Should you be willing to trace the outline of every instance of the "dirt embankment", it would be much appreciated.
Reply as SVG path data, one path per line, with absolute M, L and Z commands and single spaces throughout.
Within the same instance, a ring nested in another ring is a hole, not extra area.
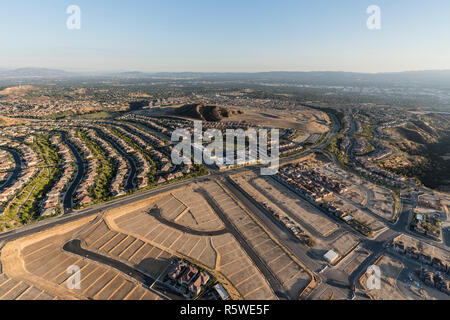
M 0 91 L 0 96 L 19 96 L 24 94 L 30 91 L 34 91 L 39 89 L 38 88 L 30 85 L 26 85 L 24 86 L 20 86 L 5 88 L 5 89 Z
M 31 272 L 27 268 L 23 256 L 23 250 L 27 247 L 47 239 L 51 242 L 55 241 L 62 246 L 67 241 L 78 231 L 96 217 L 86 217 L 79 220 L 58 226 L 45 231 L 39 232 L 23 238 L 9 242 L 3 247 L 0 257 L 3 271 L 7 276 L 33 285 L 51 294 L 64 299 L 83 299 L 83 297 L 71 291 L 60 286 L 55 286 L 55 284 Z
M 27 124 L 29 122 L 26 120 L 22 119 L 10 118 L 5 116 L 1 116 L 0 114 L 0 127 L 10 126 L 17 125 Z

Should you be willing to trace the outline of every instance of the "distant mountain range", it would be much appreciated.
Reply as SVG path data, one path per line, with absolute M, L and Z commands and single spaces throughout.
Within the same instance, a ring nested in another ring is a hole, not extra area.
M 440 84 L 446 84 L 450 85 L 450 70 L 438 70 L 434 71 L 415 71 L 392 73 L 362 73 L 321 71 L 315 72 L 271 72 L 249 73 L 190 73 L 186 72 L 182 73 L 158 73 L 152 76 L 197 78 L 207 80 L 229 80 L 260 81 L 291 82 L 295 83 L 333 85 L 349 85 L 399 83 L 410 85 L 427 83 Z
M 373 73 L 331 72 L 324 71 L 316 72 L 270 72 L 248 73 L 222 73 L 210 72 L 206 73 L 196 72 L 171 72 L 149 73 L 137 71 L 116 72 L 104 73 L 70 72 L 58 69 L 38 68 L 33 68 L 8 69 L 0 69 L 0 79 L 56 78 L 78 77 L 91 76 L 121 78 L 157 78 L 180 79 L 193 79 L 209 81 L 233 81 L 279 82 L 318 85 L 356 85 L 406 85 L 410 86 L 421 85 L 426 85 L 430 87 L 436 85 L 440 87 L 445 86 L 450 87 L 450 70 L 415 71 L 391 73 Z
M 74 73 L 56 69 L 40 68 L 20 68 L 16 69 L 0 69 L 0 78 L 17 77 L 25 77 L 23 78 L 32 77 L 62 77 L 74 75 Z

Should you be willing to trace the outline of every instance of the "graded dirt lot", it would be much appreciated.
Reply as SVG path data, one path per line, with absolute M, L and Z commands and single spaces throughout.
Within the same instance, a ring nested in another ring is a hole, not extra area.
M 86 226 L 89 221 L 83 220 L 57 227 L 50 230 L 8 243 L 3 247 L 1 257 L 3 270 L 5 274 L 5 279 L 11 278 L 0 286 L 0 294 L 3 299 L 99 299 L 103 300 L 112 299 L 138 300 L 143 299 L 159 299 L 161 298 L 143 287 L 140 283 L 118 271 L 64 251 L 61 246 Z M 69 289 L 67 283 L 72 273 L 67 270 L 73 266 L 80 268 L 80 289 Z
M 394 240 L 399 241 L 404 243 L 405 248 L 410 247 L 414 247 L 424 254 L 441 259 L 443 262 L 450 263 L 450 251 L 444 250 L 438 247 L 430 245 L 422 241 L 413 238 L 407 235 L 401 235 Z
M 242 186 L 245 190 L 248 188 L 257 192 L 269 200 L 289 216 L 301 225 L 307 226 L 318 234 L 313 234 L 313 236 L 327 237 L 339 229 L 338 225 L 332 221 L 315 207 L 305 201 L 301 200 L 297 195 L 270 177 L 257 176 L 253 171 L 247 171 L 239 175 L 235 175 L 232 177 L 234 181 Z
M 344 294 L 341 291 L 337 290 L 333 290 L 332 288 L 328 288 L 322 292 L 318 297 L 319 300 L 346 300 L 346 298 Z
M 62 246 L 74 239 L 79 239 L 81 248 L 132 267 L 155 279 L 163 275 L 173 257 L 186 259 L 206 269 L 218 279 L 234 299 L 264 300 L 278 299 L 266 274 L 262 274 L 261 263 L 268 268 L 290 297 L 296 299 L 312 280 L 311 276 L 258 224 L 215 182 L 195 184 L 108 211 L 95 218 L 86 218 L 62 225 L 7 243 L 1 250 L 0 299 L 133 299 L 163 299 L 158 293 L 144 288 L 140 282 L 110 266 L 93 260 L 87 256 L 74 254 L 64 250 Z M 81 271 L 81 289 L 69 289 L 68 284 L 72 273 L 67 270 L 76 265 Z M 242 235 L 245 239 L 245 248 L 241 247 Z M 154 215 L 154 207 L 158 208 L 159 215 Z M 256 251 L 259 261 L 253 256 Z M 236 229 L 240 237 L 237 241 Z
M 181 225 L 195 230 L 204 231 L 214 231 L 223 229 L 224 225 L 204 199 L 198 194 L 193 191 L 192 187 L 187 187 L 162 198 L 155 203 L 162 210 L 161 215 L 165 218 Z
M 364 206 L 370 209 L 372 213 L 388 220 L 391 220 L 394 214 L 394 203 L 395 203 L 393 195 L 391 191 L 385 188 L 378 186 L 351 173 L 345 171 L 338 167 L 333 163 L 328 163 L 317 166 L 317 170 L 328 177 L 342 181 L 348 186 L 348 190 L 342 193 L 341 196 L 347 198 L 350 202 Z
M 367 192 L 362 188 L 356 185 L 353 185 L 349 186 L 347 191 L 343 192 L 342 195 L 343 196 L 355 203 L 365 206 L 367 203 Z
M 105 220 L 109 229 L 107 233 L 115 233 L 105 237 L 117 238 L 124 245 L 119 249 L 111 249 L 112 243 L 102 250 L 108 250 L 108 255 L 115 254 L 115 258 L 122 260 L 130 255 L 140 240 L 143 244 L 128 260 L 138 268 L 144 267 L 149 274 L 158 275 L 165 267 L 172 256 L 182 257 L 206 268 L 218 277 L 229 288 L 234 288 L 242 298 L 259 300 L 276 299 L 275 295 L 267 282 L 231 234 L 224 231 L 220 235 L 208 236 L 205 230 L 205 236 L 190 233 L 181 229 L 177 229 L 159 222 L 156 218 L 148 214 L 148 210 L 157 203 L 163 207 L 171 202 L 175 211 L 179 206 L 170 194 L 147 202 L 139 208 L 128 210 L 120 210 L 106 215 Z M 183 190 L 177 190 L 174 195 L 180 197 L 187 206 L 191 202 L 195 205 L 199 200 L 197 195 L 185 200 L 182 194 Z M 214 213 L 208 213 L 209 217 L 217 219 Z M 223 229 L 223 225 L 217 223 L 215 224 Z M 189 206 L 183 210 L 190 210 Z M 116 232 L 122 236 L 115 235 Z M 124 248 L 127 243 L 128 247 Z
M 359 240 L 354 234 L 350 233 L 345 233 L 333 241 L 331 245 L 332 245 L 333 250 L 341 256 L 343 256 L 349 253 L 359 242 Z
M 280 110 L 251 108 L 246 106 L 233 106 L 232 109 L 237 109 L 243 112 L 242 114 L 237 114 L 227 118 L 223 118 L 222 121 L 237 121 L 235 122 L 245 121 L 254 126 L 273 128 L 296 129 L 312 134 L 322 134 L 328 132 L 331 121 L 326 113 L 308 108 L 298 109 L 294 112 Z M 174 110 L 182 106 L 180 104 L 166 107 L 154 109 L 150 109 L 143 111 L 139 111 L 138 113 L 150 116 L 173 116 Z M 227 108 L 227 106 L 218 106 L 223 107 Z
M 346 274 L 351 275 L 365 259 L 369 256 L 370 252 L 362 247 L 361 245 L 358 245 L 344 258 L 338 263 L 337 267 L 341 270 L 345 272 Z
M 217 184 L 213 182 L 208 182 L 203 185 L 204 189 L 216 202 L 227 216 L 230 221 L 239 231 L 280 281 L 282 285 L 289 293 L 290 297 L 297 297 L 306 287 L 312 280 L 309 274 L 286 253 L 266 232 L 263 228 L 259 225 Z
M 33 285 L 26 282 L 8 277 L 6 274 L 0 274 L 0 300 L 54 300 L 58 298 L 44 291 Z
M 369 202 L 369 206 L 371 209 L 371 211 L 386 219 L 391 220 L 394 215 L 394 207 L 395 201 L 392 193 L 390 190 L 377 186 L 373 185 L 368 187 L 373 193 L 373 199 Z
M 259 110 L 248 108 L 240 108 L 244 113 L 240 115 L 235 115 L 225 120 L 232 121 L 242 121 L 244 120 L 250 123 L 261 126 L 302 130 L 302 131 L 314 134 L 323 134 L 329 130 L 329 125 L 331 122 L 327 114 L 319 111 L 306 108 L 300 111 L 297 111 L 293 113 L 287 111 L 269 110 Z
M 375 264 L 380 267 L 381 275 L 381 284 L 380 289 L 376 289 L 368 290 L 366 291 L 376 300 L 406 300 L 407 298 L 402 294 L 397 285 L 397 279 L 400 273 L 404 267 L 403 263 L 392 258 L 388 256 L 384 255 Z M 365 273 L 360 279 L 360 283 L 366 288 L 367 277 Z

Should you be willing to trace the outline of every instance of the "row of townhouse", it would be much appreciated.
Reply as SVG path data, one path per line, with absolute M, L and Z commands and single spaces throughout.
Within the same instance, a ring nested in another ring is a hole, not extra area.
M 134 153 L 133 155 L 136 160 L 136 164 L 138 171 L 136 177 L 137 188 L 139 189 L 147 187 L 149 184 L 149 174 L 151 169 L 151 165 L 147 160 L 142 153 L 133 149 Z M 141 147 L 145 148 L 145 142 L 137 136 L 131 134 L 120 126 L 113 127 L 121 134 L 132 140 Z M 115 136 L 116 141 L 121 141 L 121 143 L 127 144 L 123 140 L 119 139 Z
M 348 165 L 349 166 L 363 176 L 369 179 L 382 183 L 391 187 L 398 188 L 405 186 L 405 178 L 399 176 L 391 173 L 376 166 L 369 161 L 362 157 L 356 157 L 356 162 L 349 162 Z
M 165 146 L 162 141 L 146 131 L 129 125 L 124 125 L 129 129 L 134 140 L 150 154 L 152 158 L 155 162 L 159 171 L 158 176 L 166 176 L 162 179 L 170 180 L 179 177 L 174 175 L 181 171 L 179 168 L 173 168 L 172 164 L 170 160 L 167 155 L 171 154 L 172 146 Z M 128 133 L 126 129 L 121 128 L 123 133 Z M 173 177 L 172 179 L 171 173 L 173 173 Z
M 85 165 L 85 174 L 81 182 L 78 186 L 75 193 L 75 199 L 80 205 L 84 205 L 89 203 L 93 201 L 89 193 L 89 187 L 95 184 L 95 179 L 97 176 L 98 161 L 95 159 L 90 150 L 76 134 L 75 130 L 71 130 L 69 133 L 69 138 L 72 143 L 80 150 L 82 155 L 86 162 Z
M 361 138 L 356 138 L 355 141 L 354 148 L 353 150 L 355 154 L 363 154 L 368 150 L 369 146 L 367 141 Z
M 377 150 L 363 157 L 366 161 L 378 161 L 388 157 L 394 153 L 394 150 L 390 148 L 382 142 L 379 140 L 376 140 L 372 141 L 373 144 L 376 149 Z
M 437 273 L 427 270 L 424 268 L 419 269 L 421 270 L 417 270 L 418 276 L 420 280 L 424 282 L 427 286 L 435 288 L 448 295 L 450 295 L 450 281 L 446 280 L 441 273 L 437 272 Z
M 346 151 L 350 146 L 351 141 L 349 137 L 346 135 L 340 141 L 339 146 L 339 150 L 343 155 L 346 154 Z
M 301 151 L 303 148 L 304 147 L 300 144 L 292 142 L 282 142 L 279 146 L 279 151 L 280 155 L 284 155 L 295 152 Z
M 327 190 L 321 185 L 312 182 L 310 179 L 306 178 L 299 174 L 290 174 L 286 172 L 280 170 L 280 171 L 275 177 L 288 183 L 292 187 L 297 190 L 309 199 L 315 202 L 322 201 L 326 197 L 332 194 L 332 192 Z
M 340 181 L 335 180 L 328 177 L 322 174 L 313 168 L 308 167 L 300 163 L 293 164 L 288 164 L 280 168 L 280 173 L 286 176 L 286 180 L 292 181 L 296 185 L 298 185 L 306 189 L 312 193 L 316 196 L 316 201 L 320 200 L 328 195 L 330 195 L 331 191 L 342 194 L 343 192 L 347 191 L 347 186 Z
M 170 133 L 177 129 L 187 126 L 190 122 L 186 120 L 180 120 L 156 118 L 151 117 L 143 115 L 134 114 L 130 114 L 120 118 L 123 120 L 133 121 L 144 124 L 148 127 L 158 132 L 165 134 Z
M 12 172 L 6 171 L 4 172 L 0 172 L 0 186 L 4 184 L 10 177 L 12 174 Z
M 436 269 L 437 271 L 449 274 L 450 275 L 450 261 L 443 261 L 441 258 L 435 257 L 418 249 L 415 245 L 407 245 L 397 237 L 390 243 L 389 249 L 400 254 L 404 255 L 410 259 L 416 260 L 422 264 L 430 266 Z
M 14 167 L 14 162 L 12 158 L 10 153 L 8 151 L 1 149 L 0 150 L 0 171 L 4 171 L 13 169 Z
M 20 190 L 39 172 L 39 169 L 35 167 L 31 167 L 21 171 L 20 175 L 17 178 L 10 187 L 7 188 L 0 193 L 0 205 L 2 205 L 6 204 L 11 201 Z
M 118 166 L 116 176 L 112 182 L 111 188 L 113 196 L 119 196 L 125 194 L 124 188 L 125 180 L 129 174 L 129 169 L 128 164 L 125 158 L 117 153 L 114 148 L 114 153 L 110 155 L 115 157 L 118 162 Z M 130 155 L 135 159 L 134 154 L 135 150 L 129 145 L 125 143 L 122 139 L 111 134 L 108 130 L 103 127 L 95 127 L 100 131 L 102 135 L 108 139 L 112 140 L 122 151 Z M 118 155 L 115 156 L 113 154 Z
M 303 176 L 292 169 L 291 165 L 286 166 L 281 168 L 279 173 L 273 176 L 279 181 L 290 186 L 296 192 L 308 199 L 314 205 L 321 208 L 327 213 L 333 215 L 348 224 L 353 228 L 367 236 L 372 235 L 372 229 L 368 226 L 355 219 L 350 211 L 343 211 L 328 203 L 322 200 L 333 193 L 330 191 L 320 184 Z
M 358 135 L 362 134 L 363 130 L 363 128 L 360 121 L 356 120 L 355 121 L 355 133 L 353 134 Z
M 10 141 L 6 143 L 9 148 L 10 148 L 18 150 L 20 152 L 22 161 L 23 161 L 24 166 L 29 167 L 35 166 L 39 164 L 41 160 L 37 154 L 36 154 L 32 148 L 25 144 L 14 141 Z
M 335 180 L 327 176 L 322 174 L 317 170 L 314 168 L 308 168 L 310 169 L 305 169 L 301 171 L 301 174 L 316 183 L 323 185 L 326 189 L 331 190 L 337 193 L 341 194 L 347 191 L 348 190 L 348 186 L 344 183 L 341 181 Z
M 157 180 L 158 185 L 159 184 L 164 183 L 168 181 L 172 181 L 172 180 L 181 178 L 184 176 L 184 172 L 189 172 L 184 170 L 189 170 L 190 170 L 188 166 L 186 166 L 185 169 L 182 170 L 184 171 L 178 171 L 173 173 L 169 173 L 164 175 L 160 175 Z
M 255 128 L 252 125 L 244 120 L 242 121 L 224 121 L 216 122 L 206 121 L 202 122 L 202 125 L 204 130 L 211 129 L 217 129 L 221 131 L 223 133 L 225 133 L 227 129 L 236 130 L 243 130 L 245 131 L 251 128 Z
M 109 101 L 107 105 L 103 102 L 96 101 L 91 99 L 83 100 L 77 100 L 77 102 L 61 100 L 53 100 L 41 101 L 41 98 L 38 103 L 32 98 L 30 99 L 10 100 L 11 105 L 9 106 L 8 115 L 13 116 L 22 116 L 36 118 L 49 116 L 49 114 L 60 113 L 76 110 L 83 111 L 83 108 L 87 110 L 86 112 L 96 109 L 98 110 L 106 108 L 114 110 L 123 107 L 124 100 L 120 99 L 116 101 Z M 24 110 L 22 105 L 32 106 Z
M 134 126 L 127 124 L 122 125 L 128 129 L 128 130 L 141 136 L 145 137 L 147 143 L 149 144 L 155 148 L 163 148 L 164 146 L 164 142 L 160 139 L 151 134 L 147 131 L 142 129 L 139 125 Z
M 110 131 L 104 128 L 101 128 L 102 132 L 111 139 L 113 139 L 116 144 L 123 150 L 133 158 L 137 169 L 136 182 L 138 189 L 147 187 L 149 182 L 148 174 L 150 170 L 150 166 L 147 161 L 142 154 L 135 150 L 132 146 L 128 144 L 121 138 L 112 134 Z M 118 172 L 123 172 L 123 166 L 121 170 L 120 166 Z M 114 128 L 117 129 L 123 133 L 119 128 Z
M 116 174 L 111 183 L 111 194 L 114 196 L 119 196 L 125 194 L 124 189 L 125 180 L 128 172 L 128 166 L 126 160 L 108 143 L 104 139 L 99 136 L 98 137 L 96 133 L 92 128 L 88 132 L 88 137 L 93 141 L 99 145 L 108 155 L 111 158 L 115 161 L 117 168 Z
M 46 216 L 56 214 L 58 209 L 62 203 L 62 199 L 67 188 L 74 176 L 75 171 L 73 161 L 73 156 L 71 151 L 62 141 L 61 137 L 58 135 L 53 135 L 50 140 L 52 144 L 55 144 L 62 159 L 62 171 L 59 179 L 57 182 L 47 194 L 43 204 L 41 215 Z
M 346 134 L 350 131 L 351 127 L 351 118 L 348 114 L 344 116 L 342 121 L 343 126 L 342 133 Z

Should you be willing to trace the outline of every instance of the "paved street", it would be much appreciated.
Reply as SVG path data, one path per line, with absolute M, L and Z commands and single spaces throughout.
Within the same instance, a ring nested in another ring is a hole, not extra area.
M 73 196 L 76 190 L 84 175 L 85 171 L 85 164 L 83 160 L 76 147 L 68 140 L 66 131 L 61 132 L 62 141 L 68 146 L 75 158 L 77 167 L 76 171 L 76 175 L 74 179 L 66 191 L 64 195 L 63 202 L 64 209 L 66 213 L 71 211 L 73 206 Z
M 164 298 L 179 300 L 184 298 L 183 296 L 163 283 L 157 281 L 150 276 L 128 265 L 117 260 L 82 248 L 80 240 L 75 239 L 68 242 L 63 246 L 63 250 L 83 257 L 111 267 L 137 280 L 150 290 L 163 297 Z

